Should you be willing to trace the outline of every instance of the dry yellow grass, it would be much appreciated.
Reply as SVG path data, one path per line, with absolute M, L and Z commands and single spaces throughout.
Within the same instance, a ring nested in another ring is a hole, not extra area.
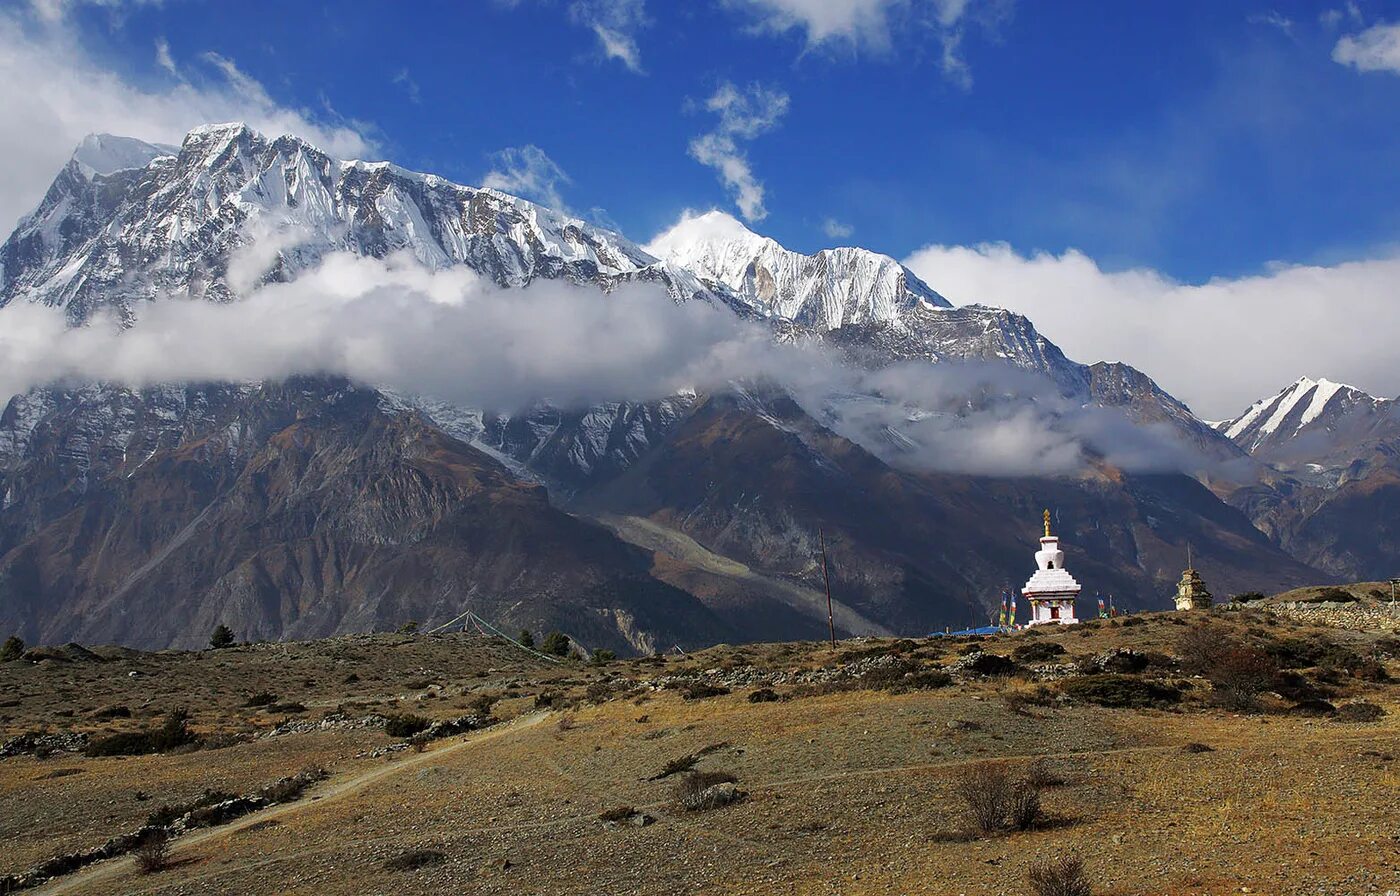
M 360 754 L 388 740 L 379 732 L 295 735 L 217 751 L 127 760 L 0 761 L 0 792 L 8 832 L 23 839 L 24 818 L 57 820 L 67 799 L 111 800 L 130 771 L 167 788 L 194 787 L 202 775 L 238 783 L 274 777 L 315 753 L 334 773 L 309 800 L 174 844 L 175 867 L 144 877 L 124 858 L 75 874 L 37 892 L 208 893 L 554 893 L 949 894 L 1027 893 L 1026 870 L 1034 859 L 1072 851 L 1084 856 L 1099 895 L 1182 896 L 1189 894 L 1381 894 L 1400 887 L 1400 768 L 1399 685 L 1356 685 L 1361 694 L 1390 713 L 1375 723 L 1353 724 L 1273 714 L 1237 715 L 1192 705 L 1182 710 L 1120 710 L 1078 705 L 1035 706 L 1018 714 L 999 695 L 1014 683 L 987 681 L 901 695 L 860 689 L 773 703 L 748 703 L 746 691 L 688 702 L 671 690 L 637 692 L 602 703 L 523 717 L 515 725 L 442 741 L 424 753 L 372 759 Z M 1041 755 L 1066 783 L 1044 793 L 1050 822 L 1037 830 L 992 838 L 956 836 L 966 826 L 956 787 L 963 768 L 991 758 L 1018 767 Z M 817 644 L 717 649 L 660 667 L 635 664 L 544 673 L 547 685 L 517 672 L 521 696 L 506 707 L 508 714 L 530 710 L 532 690 L 581 688 L 607 676 L 642 677 L 729 664 L 790 669 L 826 666 L 833 656 Z M 648 780 L 673 759 L 703 750 L 697 769 L 732 773 L 750 797 L 739 805 L 687 814 L 670 805 L 671 780 Z M 1050 635 L 1078 654 L 1123 644 L 1165 650 L 1179 627 L 1160 620 L 1139 627 L 1104 626 Z M 648 827 L 606 826 L 598 813 L 625 804 L 658 818 Z M 407 871 L 388 871 L 384 862 L 409 850 L 436 850 L 442 862 Z M 31 786 L 38 768 L 74 764 L 84 773 Z M 998 652 L 1028 641 L 1021 636 L 992 642 Z M 1213 752 L 1183 753 L 1187 741 L 1209 744 Z M 102 826 L 69 829 L 66 844 Z

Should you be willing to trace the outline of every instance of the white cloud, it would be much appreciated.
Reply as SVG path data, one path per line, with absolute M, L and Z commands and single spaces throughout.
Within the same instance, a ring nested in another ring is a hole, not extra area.
M 755 176 L 740 142 L 750 140 L 775 127 L 786 113 L 789 103 L 789 96 L 780 90 L 755 84 L 743 89 L 725 81 L 704 104 L 705 109 L 718 115 L 719 121 L 715 129 L 692 140 L 689 146 L 690 155 L 701 163 L 716 170 L 722 183 L 729 189 L 744 218 L 750 221 L 762 220 L 768 214 L 764 205 L 765 187 Z
M 1121 360 L 1138 367 L 1207 418 L 1232 418 L 1257 399 L 1271 394 L 1303 375 L 1324 376 L 1387 396 L 1400 392 L 1400 355 L 1395 352 L 1394 334 L 1400 331 L 1400 255 L 1328 266 L 1279 265 L 1264 274 L 1192 285 L 1179 283 L 1149 268 L 1107 273 L 1083 253 L 1021 255 L 1002 243 L 970 247 L 932 245 L 914 252 L 904 263 L 955 304 L 983 303 L 1025 313 L 1049 339 L 1078 361 Z
M 483 176 L 481 185 L 534 201 L 557 210 L 568 211 L 560 189 L 570 182 L 570 177 L 538 146 L 526 145 L 519 147 L 509 147 L 496 153 L 492 156 L 494 168 Z
M 992 28 L 1010 9 L 1010 0 L 727 0 L 728 5 L 747 12 L 755 19 L 758 31 L 778 32 L 797 31 L 803 34 L 808 48 L 843 47 L 855 52 L 887 53 L 895 46 L 897 34 L 910 35 L 921 41 L 930 38 L 938 44 L 940 65 L 947 79 L 965 89 L 971 86 L 971 72 L 960 53 L 963 37 L 969 20 Z
M 296 133 L 339 156 L 362 157 L 374 148 L 362 125 L 287 107 L 274 100 L 261 85 L 226 58 L 206 54 L 197 70 L 155 85 L 131 82 L 92 58 L 63 22 L 34 25 L 17 16 L 0 13 L 0 83 L 25 87 L 0 91 L 0 159 L 0 230 L 6 233 L 19 217 L 33 208 L 79 142 L 88 134 L 106 132 L 158 142 L 177 142 L 191 127 L 211 122 L 243 120 L 266 134 Z
M 157 65 L 173 76 L 178 77 L 179 73 L 171 53 L 168 41 L 163 37 L 158 37 L 155 42 L 155 58 Z
M 822 228 L 823 233 L 829 238 L 834 239 L 844 239 L 849 237 L 854 233 L 854 229 L 850 225 L 843 223 L 832 217 L 828 217 L 823 221 Z
M 645 12 L 645 0 L 575 0 L 570 7 L 570 14 L 574 21 L 592 30 L 597 38 L 605 58 L 618 60 L 633 73 L 644 74 L 635 33 L 648 24 Z
M 1388 71 L 1400 74 L 1400 23 L 1389 24 L 1379 23 L 1355 35 L 1344 36 L 1339 39 L 1332 52 L 1332 59 L 1339 64 L 1349 65 L 1360 71 Z
M 778 385 L 825 425 L 903 466 L 993 474 L 1073 472 L 1093 453 L 1135 469 L 1175 469 L 1194 462 L 1188 452 L 1157 430 L 1132 426 L 1117 412 L 1080 408 L 1063 399 L 1050 381 L 998 364 L 903 364 L 873 372 L 844 364 L 834 352 L 815 344 L 778 344 L 768 327 L 704 302 L 675 303 L 655 284 L 628 284 L 608 293 L 559 281 L 541 281 L 522 289 L 501 289 L 465 267 L 431 270 L 406 253 L 380 259 L 335 253 L 291 282 L 258 284 L 278 253 L 296 244 L 295 233 L 268 233 L 230 258 L 230 283 L 241 288 L 241 300 L 225 304 L 170 298 L 145 305 L 130 329 L 103 313 L 79 329 L 67 326 L 63 308 L 17 302 L 0 309 L 0 408 L 11 394 L 49 383 L 115 382 L 133 387 L 187 381 L 249 382 L 301 374 L 332 374 L 464 406 L 516 412 L 544 400 L 568 409 L 610 401 L 650 401 L 687 389 L 722 390 L 735 380 Z

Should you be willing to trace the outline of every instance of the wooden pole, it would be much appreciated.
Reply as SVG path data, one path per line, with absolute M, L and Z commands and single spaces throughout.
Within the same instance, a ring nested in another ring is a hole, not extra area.
M 828 608 L 828 616 L 831 646 L 834 651 L 836 644 L 834 625 L 834 616 L 829 576 L 827 555 L 824 538 L 824 531 L 819 526 L 819 540 L 822 559 L 822 564 Z

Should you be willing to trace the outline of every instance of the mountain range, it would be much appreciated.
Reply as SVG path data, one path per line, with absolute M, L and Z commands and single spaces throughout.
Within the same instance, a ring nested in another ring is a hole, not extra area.
M 295 136 L 269 138 L 234 123 L 194 129 L 177 148 L 108 135 L 88 138 L 0 250 L 0 303 L 53 306 L 74 328 L 110 318 L 135 329 L 152 302 L 235 302 L 260 284 L 290 282 L 338 252 L 374 258 L 406 253 L 429 271 L 465 267 L 504 290 L 555 280 L 610 292 L 630 283 L 655 284 L 659 301 L 703 302 L 771 330 L 774 341 L 822 345 L 857 371 L 966 364 L 1035 379 L 1045 394 L 978 392 L 959 407 L 916 407 L 872 437 L 845 424 L 847 404 L 885 400 L 879 393 L 827 396 L 817 403 L 774 382 L 744 380 L 652 400 L 492 411 L 323 374 L 247 383 L 57 383 L 11 397 L 0 415 L 0 626 L 37 641 L 114 641 L 147 647 L 198 646 L 221 621 L 244 637 L 275 639 L 448 622 L 468 608 L 506 628 L 562 629 L 587 647 L 639 652 L 734 640 L 821 637 L 827 624 L 818 542 L 827 541 L 837 628 L 846 633 L 916 633 L 978 621 L 1030 573 L 1041 507 L 1053 507 L 1077 578 L 1126 607 L 1165 607 L 1189 545 L 1217 594 L 1389 575 L 1396 557 L 1377 520 L 1396 520 L 1396 403 L 1307 379 L 1231 421 L 1210 425 L 1130 365 L 1071 361 L 1021 314 L 977 305 L 956 307 L 892 258 L 858 247 L 797 254 L 719 212 L 691 216 L 646 245 L 522 199 L 377 162 L 337 160 Z M 1103 434 L 1074 470 L 988 474 L 911 461 L 919 418 L 1002 404 L 1067 421 L 1089 413 Z M 1190 464 L 1121 463 L 1110 418 L 1169 443 Z

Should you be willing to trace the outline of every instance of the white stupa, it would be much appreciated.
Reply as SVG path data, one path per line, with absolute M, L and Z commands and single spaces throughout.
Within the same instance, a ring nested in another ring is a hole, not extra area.
M 1044 535 L 1040 540 L 1040 548 L 1035 555 L 1038 568 L 1028 581 L 1021 592 L 1031 606 L 1031 617 L 1027 625 L 1050 624 L 1074 624 L 1079 622 L 1075 615 L 1075 602 L 1081 587 L 1064 567 L 1064 553 L 1059 547 L 1059 539 L 1050 532 L 1050 510 L 1044 511 Z

